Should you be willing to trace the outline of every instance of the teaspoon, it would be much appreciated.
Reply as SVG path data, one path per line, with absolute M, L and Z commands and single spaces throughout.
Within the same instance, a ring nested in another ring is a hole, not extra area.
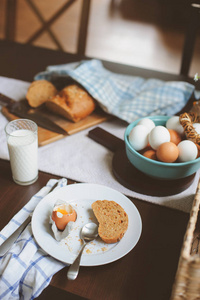
M 81 231 L 81 238 L 83 241 L 83 245 L 77 257 L 73 263 L 70 267 L 67 274 L 67 278 L 70 280 L 72 280 L 76 279 L 77 276 L 79 271 L 80 263 L 81 256 L 86 245 L 93 240 L 98 236 L 98 226 L 94 223 L 89 223 L 84 226 L 83 227 Z

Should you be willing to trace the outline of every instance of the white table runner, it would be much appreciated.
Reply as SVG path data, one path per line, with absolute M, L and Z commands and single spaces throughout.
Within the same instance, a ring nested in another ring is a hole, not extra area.
M 173 196 L 157 197 L 153 196 L 153 197 L 137 193 L 126 188 L 119 183 L 115 178 L 112 172 L 112 162 L 113 152 L 107 149 L 89 138 L 88 133 L 92 128 L 82 131 L 71 136 L 68 136 L 60 140 L 45 146 L 39 148 L 39 170 L 52 174 L 72 179 L 78 181 L 89 183 L 96 183 L 108 186 L 125 194 L 139 199 L 180 210 L 186 212 L 190 211 L 193 199 L 196 192 L 196 189 L 199 177 L 199 173 L 196 174 L 195 179 L 191 186 L 185 191 Z M 0 92 L 16 100 L 19 100 L 25 97 L 29 84 L 29 83 L 18 80 L 0 77 Z M 110 120 L 99 125 L 99 126 L 118 137 L 123 139 L 125 128 L 124 122 L 117 120 Z M 8 160 L 9 159 L 4 128 L 8 121 L 0 112 L 0 158 Z

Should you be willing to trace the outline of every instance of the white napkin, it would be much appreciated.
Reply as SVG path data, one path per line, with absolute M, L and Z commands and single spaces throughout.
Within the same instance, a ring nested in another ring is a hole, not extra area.
M 56 260 L 45 253 L 36 243 L 32 233 L 31 224 L 29 224 L 21 234 L 8 252 L 2 257 L 0 257 L 0 299 L 6 300 L 17 299 L 33 299 L 39 296 L 44 289 L 50 283 L 52 276 L 66 265 Z M 0 244 L 15 231 L 26 218 L 27 216 L 31 214 L 36 206 L 49 191 L 53 185 L 58 181 L 54 179 L 48 181 L 47 185 L 40 190 L 37 194 L 33 196 L 30 200 L 10 221 L 2 230 L 0 233 Z M 67 184 L 67 180 L 60 180 L 56 189 L 58 189 Z

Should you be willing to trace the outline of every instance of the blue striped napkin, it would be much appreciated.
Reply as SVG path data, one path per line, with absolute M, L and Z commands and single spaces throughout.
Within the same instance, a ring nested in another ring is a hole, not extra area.
M 184 107 L 194 91 L 194 86 L 186 82 L 174 81 L 167 82 L 156 79 L 145 79 L 140 77 L 117 74 L 105 69 L 101 61 L 94 59 L 93 60 L 85 61 L 78 63 L 67 64 L 55 66 L 49 66 L 46 71 L 37 74 L 34 78 L 35 80 L 44 79 L 52 81 L 59 77 L 69 76 L 84 87 L 97 101 L 103 110 L 117 117 L 130 123 L 131 122 L 139 118 L 154 115 L 174 115 Z
M 30 223 L 21 234 L 8 252 L 4 256 L 0 257 L 0 299 L 6 300 L 17 299 L 33 299 L 39 296 L 44 289 L 50 282 L 53 275 L 66 265 L 56 260 L 45 253 L 36 243 L 31 230 L 31 225 Z M 54 179 L 48 181 L 47 185 L 40 190 L 37 194 L 33 196 L 30 200 L 10 221 L 2 230 L 0 233 L 0 244 L 15 231 L 27 217 L 32 213 L 36 206 L 50 190 L 53 185 L 58 181 Z M 59 180 L 56 190 L 67 184 L 67 179 L 63 180 Z

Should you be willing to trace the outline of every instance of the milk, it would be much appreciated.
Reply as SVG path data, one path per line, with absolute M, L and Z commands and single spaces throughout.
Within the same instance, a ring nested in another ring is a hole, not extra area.
M 38 175 L 38 143 L 37 134 L 30 130 L 26 129 L 19 129 L 21 130 L 16 130 L 11 133 L 8 137 L 7 141 L 10 158 L 11 167 L 13 178 L 16 182 L 24 185 L 29 184 L 33 182 L 37 179 Z

